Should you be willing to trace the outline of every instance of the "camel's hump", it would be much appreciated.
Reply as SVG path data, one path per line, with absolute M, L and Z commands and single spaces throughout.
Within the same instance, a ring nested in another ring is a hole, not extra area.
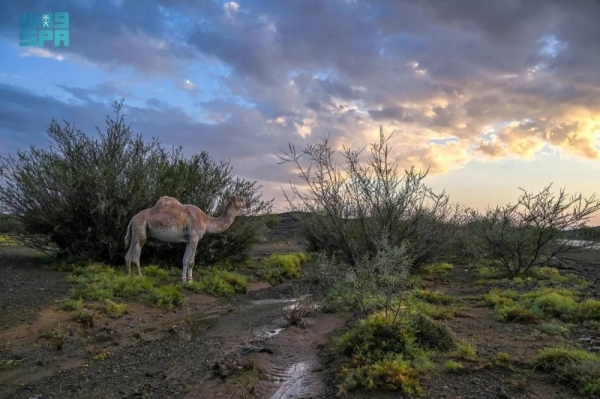
M 175 198 L 167 196 L 163 196 L 158 199 L 158 200 L 155 205 L 157 207 L 171 207 L 181 205 L 181 203 Z

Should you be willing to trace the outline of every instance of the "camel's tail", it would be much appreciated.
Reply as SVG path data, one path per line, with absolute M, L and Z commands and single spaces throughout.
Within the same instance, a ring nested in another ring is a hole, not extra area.
M 132 218 L 128 225 L 125 238 L 125 247 L 128 247 L 130 244 L 131 235 L 133 218 Z

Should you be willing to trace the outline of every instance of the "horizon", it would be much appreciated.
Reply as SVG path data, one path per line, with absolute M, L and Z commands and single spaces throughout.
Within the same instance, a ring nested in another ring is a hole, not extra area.
M 102 128 L 105 115 L 112 115 L 111 102 L 123 96 L 126 121 L 147 140 L 157 136 L 165 147 L 182 145 L 186 156 L 206 150 L 215 160 L 230 159 L 236 175 L 262 184 L 263 199 L 275 198 L 273 213 L 287 212 L 281 189 L 289 190 L 288 180 L 300 185 L 289 165 L 278 165 L 275 155 L 291 141 L 300 149 L 328 134 L 336 149 L 345 145 L 358 149 L 377 139 L 380 124 L 388 134 L 395 131 L 392 147 L 401 168 L 432 169 L 423 182 L 437 192 L 446 191 L 451 200 L 480 210 L 517 201 L 520 187 L 534 193 L 551 183 L 555 192 L 564 187 L 567 194 L 581 193 L 585 198 L 600 191 L 600 77 L 596 67 L 600 64 L 600 38 L 600 3 L 586 0 L 561 1 L 433 2 L 339 0 L 327 2 L 307 1 L 205 1 L 200 3 L 152 1 L 61 1 L 3 2 L 0 7 L 0 157 L 48 143 L 46 129 L 52 118 L 72 122 L 88 135 L 95 136 L 95 126 Z M 69 12 L 69 46 L 20 46 L 19 13 Z M 596 212 L 588 225 L 600 226 L 600 212 Z

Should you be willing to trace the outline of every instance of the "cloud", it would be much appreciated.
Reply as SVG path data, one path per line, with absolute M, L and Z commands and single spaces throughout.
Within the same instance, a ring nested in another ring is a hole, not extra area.
M 238 3 L 232 1 L 224 4 L 223 7 L 225 14 L 230 20 L 233 20 L 234 18 L 235 13 L 239 10 L 240 6 Z
M 199 91 L 199 89 L 191 80 L 187 79 L 184 80 L 179 86 L 182 90 L 194 93 Z

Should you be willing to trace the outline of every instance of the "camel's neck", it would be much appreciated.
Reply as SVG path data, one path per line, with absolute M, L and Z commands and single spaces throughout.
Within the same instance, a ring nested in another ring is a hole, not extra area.
M 228 229 L 231 225 L 235 219 L 239 211 L 236 210 L 232 207 L 228 207 L 225 211 L 221 216 L 217 218 L 209 217 L 207 227 L 207 233 L 212 234 L 216 234 L 221 233 Z

